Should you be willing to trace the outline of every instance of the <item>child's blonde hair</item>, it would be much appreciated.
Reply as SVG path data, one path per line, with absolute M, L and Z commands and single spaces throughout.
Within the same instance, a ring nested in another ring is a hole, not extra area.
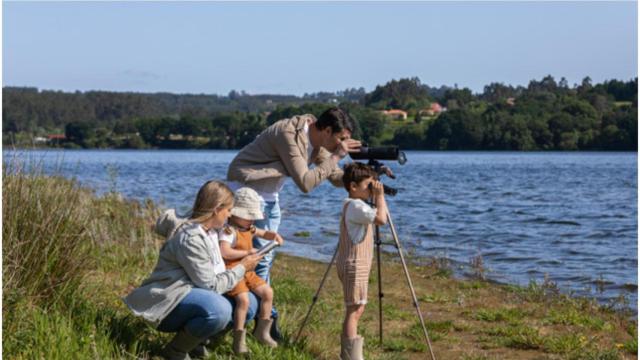
M 199 190 L 191 212 L 190 219 L 193 222 L 203 223 L 211 217 L 215 211 L 224 208 L 234 206 L 234 195 L 230 188 L 222 182 L 212 180 L 205 183 Z

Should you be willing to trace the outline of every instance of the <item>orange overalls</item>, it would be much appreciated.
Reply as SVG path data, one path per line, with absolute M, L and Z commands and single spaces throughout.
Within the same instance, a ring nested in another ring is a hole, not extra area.
M 261 278 L 253 271 L 247 271 L 245 274 L 243 279 L 230 291 L 225 294 L 233 297 L 241 293 L 249 291 L 266 284 L 266 281 Z M 236 242 L 233 249 L 240 250 L 249 250 L 253 248 L 252 242 L 253 236 L 253 232 L 249 230 L 241 231 L 235 228 L 236 236 Z M 226 267 L 228 269 L 233 267 L 242 261 L 242 258 L 234 260 L 229 260 L 225 261 Z

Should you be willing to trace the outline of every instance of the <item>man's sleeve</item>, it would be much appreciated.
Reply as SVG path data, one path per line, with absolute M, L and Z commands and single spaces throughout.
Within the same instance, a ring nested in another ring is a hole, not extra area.
M 343 170 L 338 167 L 334 168 L 334 169 L 329 177 L 329 181 L 331 182 L 333 186 L 338 187 L 342 187 L 344 186 L 343 179 L 343 174 L 344 174 Z
M 333 159 L 329 158 L 318 164 L 313 169 L 309 169 L 306 158 L 303 155 L 300 148 L 295 140 L 295 131 L 282 131 L 275 140 L 275 147 L 280 159 L 296 185 L 305 193 L 307 193 L 317 186 L 331 175 L 337 164 Z
M 337 164 L 332 170 L 328 178 L 332 185 L 336 187 L 343 187 L 343 183 L 342 179 L 343 175 L 343 171 Z M 318 165 L 330 159 L 331 155 L 329 151 L 322 147 L 319 152 L 315 163 Z

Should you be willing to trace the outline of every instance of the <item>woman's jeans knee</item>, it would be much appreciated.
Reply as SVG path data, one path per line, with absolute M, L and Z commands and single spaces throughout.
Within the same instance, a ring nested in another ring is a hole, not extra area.
M 165 332 L 177 332 L 184 328 L 193 336 L 201 338 L 207 338 L 221 331 L 231 322 L 232 316 L 232 304 L 223 296 L 210 290 L 198 288 L 193 288 L 187 295 L 158 326 L 158 330 Z

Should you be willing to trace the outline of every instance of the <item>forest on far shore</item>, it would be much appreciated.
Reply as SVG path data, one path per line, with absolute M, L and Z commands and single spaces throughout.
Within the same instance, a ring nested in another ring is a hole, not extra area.
M 531 80 L 526 87 L 492 83 L 484 87 L 482 93 L 473 93 L 471 89 L 445 86 L 433 87 L 423 84 L 417 77 L 392 80 L 368 93 L 362 88 L 302 95 L 253 95 L 233 90 L 226 95 L 114 92 L 99 91 L 75 92 L 50 91 L 29 87 L 3 87 L 3 145 L 19 147 L 39 146 L 73 148 L 105 148 L 238 149 L 249 143 L 266 127 L 280 119 L 303 113 L 311 113 L 317 116 L 329 107 L 338 106 L 348 110 L 358 124 L 355 136 L 372 146 L 398 144 L 402 149 L 453 150 L 609 150 L 637 151 L 637 78 L 628 81 L 610 80 L 595 84 L 587 77 L 571 87 L 563 77 L 558 81 L 549 75 L 539 80 Z

